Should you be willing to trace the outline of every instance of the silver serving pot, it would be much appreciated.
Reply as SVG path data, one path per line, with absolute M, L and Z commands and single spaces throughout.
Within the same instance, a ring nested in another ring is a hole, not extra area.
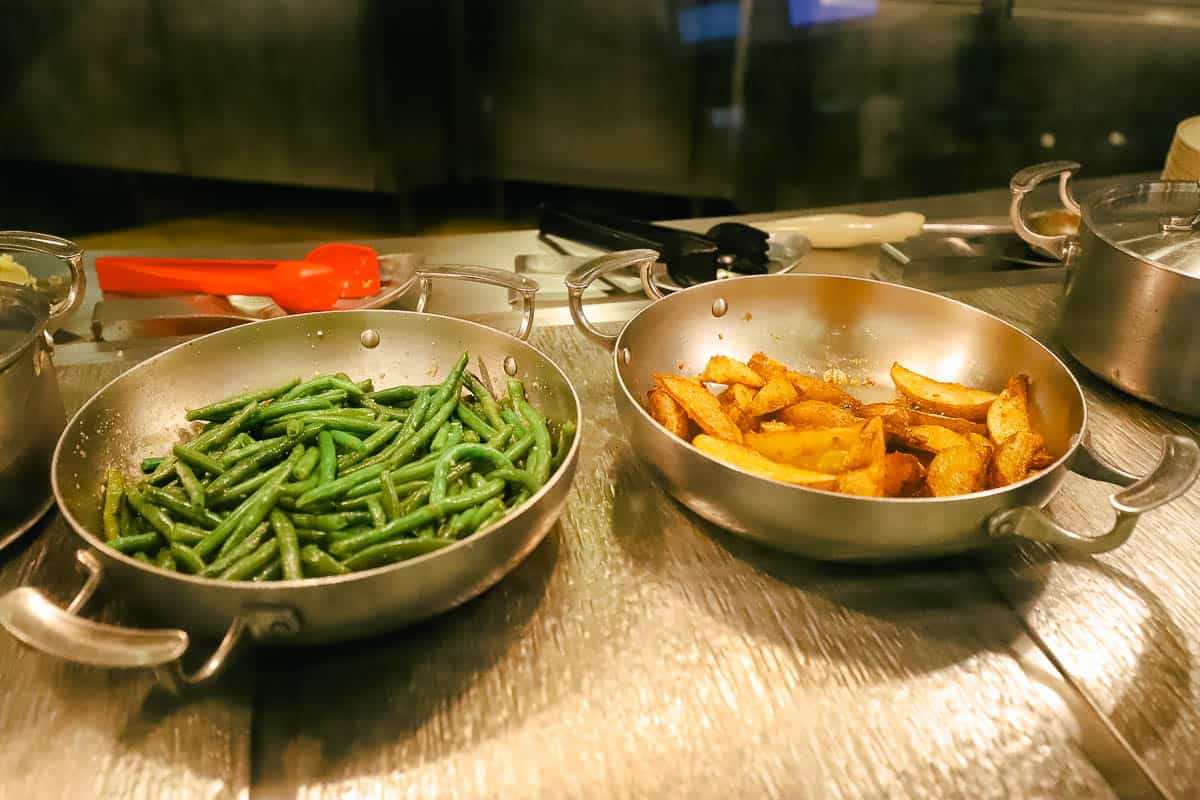
M 833 560 L 907 559 L 953 553 L 999 539 L 1026 538 L 1095 554 L 1117 547 L 1129 538 L 1139 515 L 1181 495 L 1200 475 L 1200 448 L 1190 437 L 1166 436 L 1158 466 L 1139 479 L 1105 463 L 1085 445 L 1087 410 L 1082 392 L 1068 368 L 1049 350 L 1017 328 L 968 305 L 924 291 L 864 279 L 818 275 L 752 276 L 704 284 L 662 298 L 643 309 L 614 337 L 597 330 L 585 318 L 581 295 L 591 282 L 608 271 L 639 265 L 645 277 L 656 255 L 651 251 L 628 251 L 599 258 L 567 277 L 572 315 L 577 325 L 595 341 L 613 350 L 616 406 L 634 449 L 667 491 L 703 518 L 752 540 L 814 558 Z M 721 353 L 744 359 L 759 350 L 795 367 L 818 373 L 837 368 L 862 387 L 854 391 L 866 401 L 893 398 L 889 369 L 894 360 L 942 380 L 998 387 L 1013 373 L 1023 372 L 1031 378 L 1031 402 L 1049 450 L 1059 456 L 1051 467 L 1008 487 L 952 498 L 859 498 L 767 480 L 712 458 L 660 427 L 642 405 L 656 372 L 699 372 L 711 354 Z M 1127 487 L 1110 497 L 1117 518 L 1108 532 L 1092 538 L 1064 529 L 1041 510 L 1071 472 Z
M 31 288 L 0 281 L 0 550 L 27 531 L 54 503 L 48 480 L 53 447 L 64 426 L 65 416 L 52 361 L 53 341 L 51 335 L 77 308 L 84 294 L 84 275 L 80 247 L 66 240 L 42 234 L 18 231 L 1 231 L 0 253 L 12 252 L 48 255 L 66 262 L 72 280 L 67 295 L 51 306 L 41 293 Z
M 471 322 L 417 312 L 366 310 L 296 315 L 240 326 L 189 341 L 138 365 L 99 390 L 70 421 L 55 450 L 52 473 L 55 496 L 68 523 L 90 549 L 76 554 L 89 579 L 72 603 L 63 610 L 34 587 L 22 587 L 0 598 L 0 624 L 31 646 L 69 660 L 109 667 L 154 667 L 168 689 L 204 683 L 223 669 L 236 645 L 250 640 L 299 645 L 343 641 L 397 629 L 430 617 L 473 598 L 500 580 L 537 546 L 558 518 L 573 480 L 583 430 L 578 398 L 569 380 L 549 358 L 520 339 Z M 429 383 L 432 368 L 448 369 L 463 350 L 469 350 L 489 375 L 523 379 L 530 400 L 550 419 L 575 421 L 579 432 L 564 463 L 537 494 L 496 526 L 429 555 L 341 577 L 258 583 L 211 580 L 163 570 L 118 553 L 103 544 L 100 501 L 106 465 L 115 464 L 135 473 L 142 457 L 164 452 L 177 440 L 183 411 L 259 385 L 270 385 L 292 377 L 339 371 L 373 378 L 379 385 Z M 103 580 L 172 629 L 138 630 L 92 622 L 77 614 Z M 525 303 L 522 337 L 531 329 L 535 283 L 511 273 L 473 268 L 467 278 L 491 282 L 521 293 Z M 189 635 L 224 636 L 216 652 L 195 672 L 184 671 L 179 662 L 189 644 Z M 422 278 L 422 308 L 428 287 L 428 276 Z
M 1081 167 L 1077 162 L 1059 161 L 1030 166 L 1012 177 L 1010 217 L 1017 232 L 1029 244 L 1065 262 L 1067 276 L 1059 323 L 1061 339 L 1070 353 L 1097 376 L 1136 397 L 1170 410 L 1193 415 L 1200 414 L 1200 251 L 1200 182 L 1124 182 L 1093 193 L 1077 203 L 1070 192 L 1070 177 Z M 1046 236 L 1030 230 L 1022 215 L 1023 200 L 1039 183 L 1058 177 L 1060 198 L 1067 209 L 1081 216 L 1077 235 Z

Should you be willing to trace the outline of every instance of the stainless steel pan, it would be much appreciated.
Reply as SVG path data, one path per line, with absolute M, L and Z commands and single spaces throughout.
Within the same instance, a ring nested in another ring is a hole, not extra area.
M 653 263 L 652 251 L 629 251 L 600 258 L 567 277 L 575 323 L 595 341 L 614 350 L 615 401 L 627 435 L 660 484 L 697 514 L 725 528 L 768 545 L 823 560 L 869 560 L 917 558 L 957 552 L 1001 538 L 1022 537 L 1087 552 L 1102 552 L 1121 545 L 1132 534 L 1138 515 L 1182 495 L 1200 474 L 1200 447 L 1189 437 L 1165 436 L 1161 461 L 1151 473 L 1139 479 L 1105 463 L 1085 445 L 1087 410 L 1080 387 L 1066 366 L 1040 343 L 1002 320 L 948 298 L 896 285 L 840 276 L 800 275 L 744 277 L 688 288 L 647 306 L 614 337 L 600 332 L 586 320 L 580 298 L 589 283 L 609 270 Z M 1032 378 L 1031 400 L 1050 451 L 1060 456 L 1051 467 L 1013 486 L 955 498 L 878 499 L 853 497 L 766 480 L 711 458 L 661 428 L 642 407 L 654 372 L 698 372 L 714 352 L 745 358 L 757 350 L 816 374 L 832 368 L 865 385 L 853 391 L 865 400 L 887 400 L 894 395 L 888 371 L 894 360 L 943 380 L 998 387 L 1013 373 L 1024 372 Z M 1042 509 L 1071 471 L 1126 487 L 1110 498 L 1117 518 L 1107 533 L 1089 537 L 1061 528 Z
M 1061 339 L 1071 354 L 1096 375 L 1136 397 L 1174 411 L 1192 415 L 1200 414 L 1200 320 L 1195 312 L 1200 299 L 1200 183 L 1193 181 L 1118 181 L 1075 202 L 1070 189 L 1070 179 L 1081 166 L 1068 160 L 1030 166 L 1012 177 L 1010 216 L 1015 229 L 1028 244 L 1064 262 L 1066 281 L 1059 327 Z M 1057 177 L 1060 200 L 1069 212 L 1081 215 L 1079 231 L 1050 236 L 1030 229 L 1023 216 L 1023 200 L 1039 184 Z
M 89 574 L 86 584 L 67 609 L 57 607 L 36 589 L 23 586 L 0 599 L 0 623 L 27 644 L 75 662 L 115 667 L 154 666 L 168 687 L 202 683 L 218 673 L 237 644 L 250 640 L 312 645 L 363 637 L 409 625 L 467 601 L 500 580 L 540 542 L 560 514 L 576 468 L 581 425 L 579 401 L 569 380 L 549 358 L 517 338 L 468 321 L 413 312 L 373 310 L 296 315 L 229 329 L 187 342 L 131 369 L 100 390 L 68 423 L 55 452 L 52 468 L 53 491 L 67 521 L 90 550 L 80 550 L 77 557 Z M 163 452 L 176 440 L 183 410 L 256 386 L 333 370 L 374 379 L 378 385 L 430 382 L 433 366 L 445 373 L 464 349 L 481 361 L 490 375 L 522 378 L 530 398 L 550 419 L 575 421 L 580 431 L 562 467 L 522 508 L 491 529 L 424 557 L 342 577 L 271 583 L 238 583 L 203 579 L 157 569 L 103 546 L 99 499 L 106 465 L 116 463 L 133 473 L 141 457 Z M 135 630 L 92 622 L 77 615 L 101 581 L 110 583 L 173 630 Z M 476 270 L 473 277 L 517 290 L 526 300 L 522 337 L 530 330 L 536 285 L 512 273 Z M 192 635 L 223 636 L 221 645 L 206 664 L 195 672 L 184 672 L 179 661 Z

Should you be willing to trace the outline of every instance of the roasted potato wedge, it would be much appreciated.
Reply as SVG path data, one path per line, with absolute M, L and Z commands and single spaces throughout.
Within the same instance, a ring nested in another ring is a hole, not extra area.
M 851 448 L 848 454 L 846 471 L 838 475 L 836 490 L 842 493 L 863 496 L 880 497 L 885 495 L 886 461 L 886 447 L 882 419 L 873 417 L 862 429 L 857 440 Z
M 761 352 L 755 352 L 748 361 L 749 368 L 766 380 L 779 375 L 785 375 L 789 372 L 789 368 L 785 365 L 773 359 Z
M 731 385 L 739 384 L 755 388 L 762 388 L 765 384 L 765 380 L 745 364 L 728 356 L 717 355 L 710 358 L 700 378 L 701 382 Z
M 992 488 L 1002 487 L 1022 480 L 1028 476 L 1033 458 L 1041 449 L 1043 445 L 1042 437 L 1029 431 L 1019 430 L 1008 436 L 996 450 L 990 466 L 989 477 Z
M 895 452 L 886 453 L 883 486 L 884 497 L 914 497 L 924 488 L 926 470 L 917 457 L 909 453 Z
M 800 395 L 801 399 L 827 402 L 840 407 L 855 411 L 862 405 L 860 401 L 833 383 L 792 371 L 788 371 L 786 375 Z
M 745 434 L 745 444 L 770 460 L 822 473 L 835 473 L 845 470 L 849 461 L 850 451 L 857 441 L 865 423 L 861 422 L 855 425 L 835 428 L 764 432 L 749 432 Z
M 915 425 L 908 428 L 900 438 L 904 445 L 909 448 L 933 453 L 937 453 L 952 447 L 965 445 L 969 441 L 967 436 L 938 425 Z
M 837 481 L 837 476 L 812 471 L 774 462 L 750 448 L 700 433 L 693 442 L 694 446 L 701 451 L 719 460 L 763 477 L 812 488 L 833 489 Z
M 994 393 L 953 383 L 940 382 L 909 370 L 897 362 L 892 365 L 890 374 L 897 390 L 920 408 L 941 414 L 976 421 L 985 420 L 989 409 L 998 396 Z
M 949 448 L 938 453 L 930 463 L 927 472 L 926 483 L 932 496 L 943 497 L 966 494 L 982 490 L 987 487 L 988 471 L 991 458 L 991 448 L 981 446 L 973 441 L 966 444 Z
M 793 426 L 777 420 L 763 420 L 759 422 L 759 430 L 762 432 L 773 432 L 794 430 Z
M 657 373 L 652 376 L 657 384 L 670 395 L 699 426 L 704 432 L 717 437 L 738 443 L 742 443 L 742 431 L 725 413 L 716 397 L 702 384 L 696 379 L 665 373 Z
M 857 421 L 856 416 L 851 412 L 837 405 L 823 401 L 809 400 L 801 400 L 775 412 L 775 419 L 795 428 L 803 429 L 837 427 L 851 425 Z M 765 420 L 761 425 L 766 426 Z
M 995 444 L 1001 444 L 1009 437 L 1019 432 L 1032 432 L 1028 411 L 1028 377 L 1022 374 L 1011 376 L 1004 389 L 990 407 L 986 415 L 987 433 Z
M 732 384 L 718 396 L 718 400 L 728 417 L 743 431 L 752 429 L 756 423 L 756 419 L 746 412 L 758 391 L 743 384 Z
M 1044 469 L 1052 465 L 1058 457 L 1042 449 L 1033 456 L 1030 463 L 1030 468 L 1037 470 Z
M 912 423 L 910 410 L 900 403 L 874 403 L 861 406 L 856 412 L 867 419 L 877 417 L 881 419 L 884 427 L 885 433 L 890 439 L 902 439 L 908 428 Z
M 661 425 L 674 435 L 687 441 L 691 439 L 691 434 L 692 423 L 682 406 L 669 394 L 661 388 L 655 388 L 649 394 L 649 410 L 653 418 Z
M 911 425 L 937 425 L 962 434 L 975 433 L 982 435 L 988 435 L 988 428 L 986 424 L 965 419 L 927 412 L 919 409 L 907 409 Z
M 745 412 L 752 417 L 759 417 L 767 415 L 793 404 L 799 400 L 796 390 L 786 376 L 776 376 L 771 378 L 755 396 Z

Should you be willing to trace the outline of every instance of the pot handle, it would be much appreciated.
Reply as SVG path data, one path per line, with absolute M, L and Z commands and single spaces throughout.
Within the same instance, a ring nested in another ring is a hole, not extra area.
M 568 300 L 570 312 L 575 325 L 588 337 L 605 348 L 612 348 L 618 336 L 603 333 L 587 319 L 583 306 L 583 294 L 595 280 L 606 274 L 633 266 L 639 266 L 642 287 L 651 300 L 660 299 L 664 296 L 651 279 L 651 271 L 660 256 L 656 251 L 648 249 L 634 249 L 610 253 L 585 262 L 566 276 L 565 281 L 568 291 Z
M 1034 506 L 1023 506 L 994 513 L 986 522 L 986 530 L 992 536 L 1008 538 L 1014 536 L 1055 545 L 1067 551 L 1091 554 L 1107 552 L 1121 545 L 1130 538 L 1140 515 L 1167 503 L 1184 494 L 1200 476 L 1200 446 L 1190 437 L 1175 435 L 1163 436 L 1163 448 L 1158 463 L 1152 471 L 1139 479 L 1108 464 L 1089 448 L 1086 441 L 1082 444 L 1070 469 L 1088 478 L 1117 484 L 1126 488 L 1110 496 L 1109 500 L 1116 513 L 1116 520 L 1109 532 L 1096 536 L 1084 536 L 1068 530 L 1054 522 L 1046 512 Z
M 76 552 L 77 566 L 87 575 L 84 584 L 66 609 L 55 604 L 40 590 L 28 586 L 15 589 L 0 597 L 0 624 L 12 635 L 34 649 L 75 663 L 114 668 L 150 667 L 154 669 L 160 684 L 174 695 L 189 687 L 198 687 L 212 682 L 223 670 L 249 634 L 251 638 L 285 638 L 299 632 L 299 617 L 293 609 L 274 606 L 258 606 L 247 609 L 234 619 L 217 648 L 199 669 L 189 672 L 184 670 L 181 660 L 190 643 L 189 635 L 181 629 L 135 629 L 95 622 L 78 615 L 103 581 L 103 566 L 93 552 L 81 549 Z
M 535 306 L 535 297 L 539 287 L 536 281 L 514 272 L 480 266 L 459 264 L 422 264 L 416 268 L 416 275 L 419 281 L 420 291 L 416 307 L 417 312 L 424 312 L 430 297 L 433 278 L 446 278 L 486 284 L 506 288 L 520 296 L 522 304 L 522 320 L 515 336 L 523 341 L 527 340 L 532 330 Z
M 1069 184 L 1072 175 L 1082 167 L 1077 161 L 1053 161 L 1026 167 L 1012 176 L 1010 183 L 1011 201 L 1009 214 L 1011 223 L 1017 234 L 1032 247 L 1064 262 L 1069 255 L 1071 236 L 1066 234 L 1052 236 L 1036 233 L 1025 222 L 1022 212 L 1022 206 L 1026 195 L 1043 182 L 1057 176 L 1059 180 L 1059 199 L 1065 208 L 1076 215 L 1081 213 L 1080 207 L 1072 195 Z
M 47 326 L 48 331 L 56 331 L 77 310 L 83 300 L 86 287 L 86 275 L 83 266 L 83 256 L 81 248 L 75 243 L 66 239 L 46 234 L 26 231 L 0 231 L 0 251 L 15 251 L 49 255 L 66 263 L 70 273 L 71 284 L 66 297 L 51 306 Z

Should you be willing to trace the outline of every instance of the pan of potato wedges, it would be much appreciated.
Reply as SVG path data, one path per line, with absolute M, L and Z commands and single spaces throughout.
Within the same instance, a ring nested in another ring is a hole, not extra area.
M 609 254 L 583 265 L 567 278 L 572 315 L 581 331 L 613 352 L 614 394 L 624 432 L 659 484 L 693 512 L 723 528 L 775 548 L 823 560 L 873 561 L 925 558 L 958 552 L 1001 540 L 1032 539 L 1075 552 L 1098 553 L 1118 547 L 1132 535 L 1139 515 L 1181 496 L 1200 475 L 1200 448 L 1191 438 L 1164 435 L 1158 464 L 1139 477 L 1110 464 L 1087 445 L 1087 403 L 1068 367 L 1046 347 L 1019 329 L 974 307 L 925 291 L 853 277 L 808 274 L 750 276 L 703 284 L 662 297 L 643 279 L 652 301 L 614 337 L 588 323 L 581 300 L 583 289 L 608 271 L 636 266 L 647 276 L 656 254 L 642 249 Z M 1069 531 L 1042 509 L 1070 476 L 1116 484 L 1109 514 L 1097 509 L 1094 531 Z

